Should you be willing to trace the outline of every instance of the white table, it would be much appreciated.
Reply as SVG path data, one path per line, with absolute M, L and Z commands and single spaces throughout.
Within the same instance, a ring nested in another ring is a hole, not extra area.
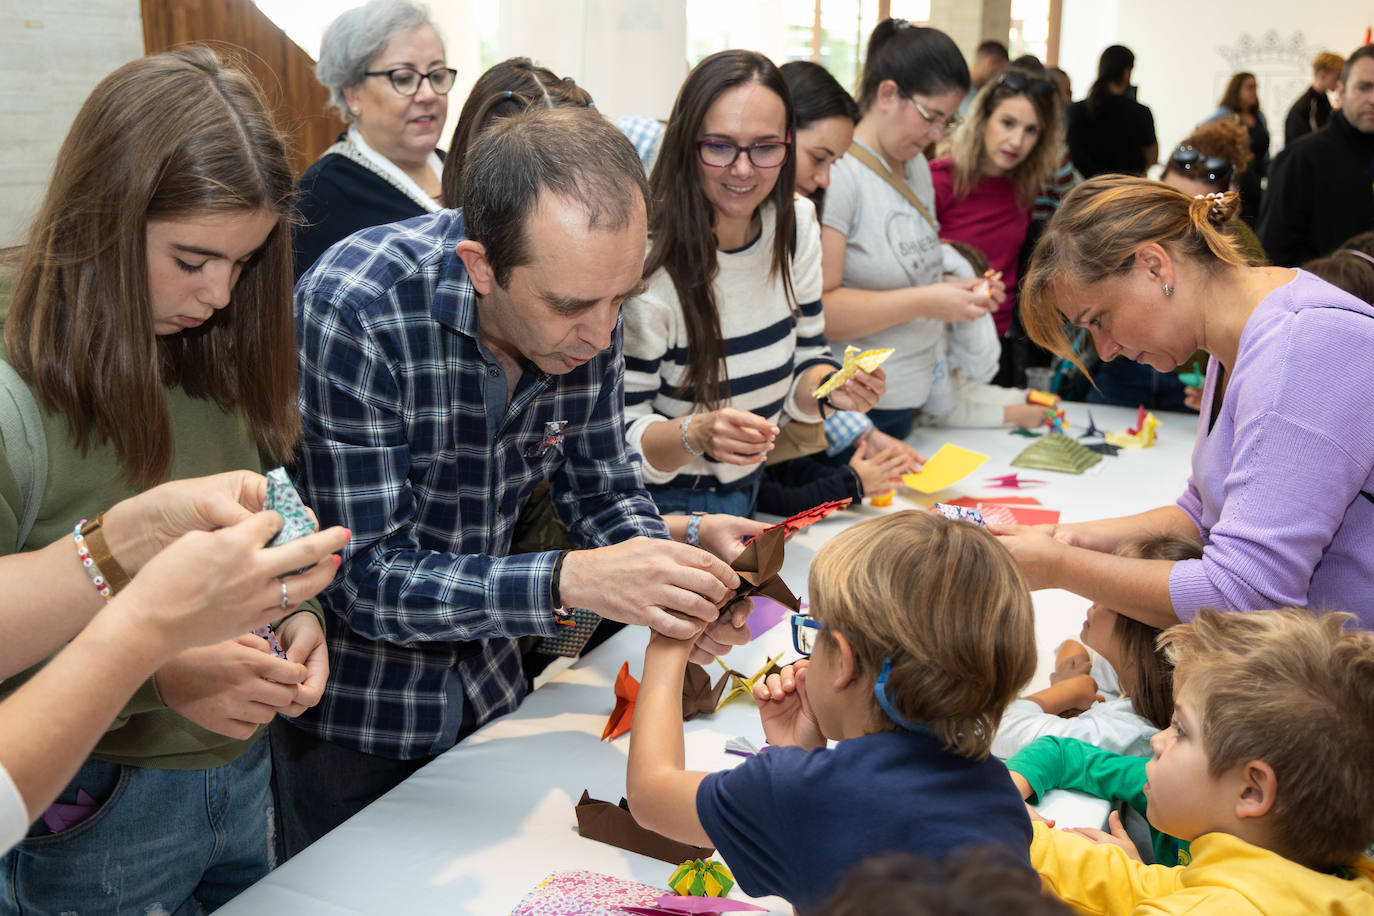
M 639 675 L 646 632 L 629 627 L 529 697 L 519 710 L 486 726 L 221 909 L 224 914 L 376 914 L 383 913 L 506 914 L 542 878 L 555 871 L 588 869 L 664 886 L 673 866 L 578 836 L 573 807 L 585 788 L 595 798 L 617 802 L 623 794 L 628 735 L 606 744 L 598 740 L 613 704 L 612 684 L 622 661 Z M 839 531 L 862 518 L 962 495 L 1033 495 L 1069 522 L 1129 513 L 1173 502 L 1186 482 L 1196 416 L 1163 415 L 1157 446 L 1108 458 L 1082 476 L 1023 470 L 1021 476 L 1050 482 L 1026 492 L 985 487 L 986 478 L 1016 471 L 1008 463 L 1030 441 L 1002 430 L 918 430 L 911 439 L 928 456 L 947 440 L 990 455 L 990 460 L 966 480 L 931 498 L 898 494 L 892 509 L 862 508 L 830 518 L 800 533 L 789 545 L 783 575 L 793 591 L 805 597 L 807 569 L 815 551 Z M 733 766 L 741 759 L 723 752 L 724 740 L 740 734 L 761 745 L 762 732 L 752 703 L 740 698 L 715 714 L 686 722 L 686 764 L 691 769 L 712 770 Z M 1067 592 L 1047 591 L 1035 593 L 1040 667 L 1032 686 L 1047 685 L 1055 645 L 1078 632 L 1087 602 Z M 728 656 L 733 667 L 750 675 L 771 655 L 792 647 L 785 622 Z M 1063 825 L 1103 822 L 1106 803 L 1056 791 L 1042 805 Z M 1092 414 L 1102 429 L 1122 430 L 1134 424 L 1135 410 L 1093 406 Z M 1065 408 L 1074 435 L 1086 428 L 1087 407 L 1072 403 Z M 791 907 L 775 897 L 761 901 L 778 914 L 791 914 Z

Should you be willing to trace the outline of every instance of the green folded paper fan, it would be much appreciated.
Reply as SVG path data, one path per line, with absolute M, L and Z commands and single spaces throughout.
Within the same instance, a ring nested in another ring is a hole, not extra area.
M 1079 474 L 1102 461 L 1101 456 L 1065 435 L 1047 435 L 1027 446 L 1010 464 L 1014 467 Z
M 732 876 L 722 863 L 710 860 L 694 859 L 682 863 L 674 872 L 668 882 L 670 888 L 680 896 L 725 897 L 735 884 Z

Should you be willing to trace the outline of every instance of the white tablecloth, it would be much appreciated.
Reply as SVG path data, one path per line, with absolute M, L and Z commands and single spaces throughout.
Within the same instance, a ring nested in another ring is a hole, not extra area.
M 547 874 L 585 868 L 664 887 L 673 866 L 578 836 L 573 807 L 585 788 L 595 798 L 617 802 L 623 794 L 628 735 L 610 743 L 598 740 L 613 704 L 612 684 L 623 661 L 640 674 L 645 632 L 629 627 L 560 676 L 532 693 L 519 710 L 485 727 L 221 909 L 224 914 L 379 914 L 383 913 L 506 914 Z M 800 533 L 789 545 L 783 576 L 794 591 L 805 598 L 807 569 L 815 551 L 839 531 L 861 518 L 959 496 L 1030 495 L 1061 511 L 1064 522 L 1132 513 L 1174 501 L 1185 484 L 1197 416 L 1163 415 L 1156 447 L 1109 457 L 1083 475 L 1021 470 L 1021 477 L 1049 481 L 1045 486 L 1019 492 L 985 486 L 987 478 L 1017 471 L 1008 464 L 1030 441 L 1002 430 L 918 430 L 911 439 L 928 456 L 946 441 L 989 454 L 990 460 L 966 480 L 932 497 L 899 492 L 892 509 L 861 508 L 834 516 Z M 686 722 L 686 764 L 690 769 L 711 770 L 733 766 L 741 759 L 723 752 L 725 739 L 739 735 L 761 745 L 763 736 L 752 702 L 740 698 L 715 714 Z M 1041 666 L 1031 686 L 1047 685 L 1055 646 L 1078 632 L 1088 602 L 1063 591 L 1042 591 L 1034 595 Z M 1063 826 L 1103 822 L 1107 804 L 1071 793 L 1052 792 L 1042 807 Z M 750 675 L 772 654 L 792 648 L 785 622 L 727 657 L 734 667 Z M 1135 410 L 1092 406 L 1098 427 L 1119 431 L 1134 424 Z M 1065 408 L 1074 436 L 1086 428 L 1088 407 L 1072 403 Z M 780 915 L 793 912 L 782 900 L 762 900 Z

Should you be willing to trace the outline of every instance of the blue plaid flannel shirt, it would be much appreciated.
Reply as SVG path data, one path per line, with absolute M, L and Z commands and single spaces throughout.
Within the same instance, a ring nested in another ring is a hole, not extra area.
M 323 700 L 292 723 L 333 743 L 393 759 L 416 759 L 453 747 L 467 702 L 478 725 L 517 707 L 525 692 L 516 636 L 552 634 L 551 579 L 556 552 L 507 556 L 514 522 L 536 484 L 549 477 L 557 509 L 576 543 L 599 547 L 640 535 L 668 537 L 624 439 L 622 331 L 617 327 L 611 348 L 566 375 L 550 376 L 531 366 L 522 375 L 508 407 L 506 374 L 480 339 L 477 298 L 454 247 L 464 236 L 460 211 L 444 211 L 362 231 L 330 249 L 301 280 L 294 294 L 305 436 L 295 477 L 323 525 L 345 525 L 353 531 L 339 574 L 322 596 L 331 670 Z

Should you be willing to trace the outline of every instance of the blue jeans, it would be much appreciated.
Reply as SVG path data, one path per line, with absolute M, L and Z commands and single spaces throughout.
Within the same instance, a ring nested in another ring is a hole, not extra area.
M 269 827 L 272 819 L 268 741 L 264 735 L 248 752 L 229 764 L 208 770 L 175 771 L 124 766 L 88 759 L 57 801 L 73 803 L 80 788 L 100 805 L 92 815 L 75 826 L 54 835 L 40 818 L 25 840 L 0 860 L 0 913 L 167 914 L 174 916 L 213 911 L 268 873 L 272 866 Z
M 663 487 L 651 485 L 647 487 L 661 514 L 688 514 L 696 511 L 749 517 L 753 514 L 762 477 L 760 470 L 738 484 L 721 485 L 711 488 L 700 487 L 692 489 Z

